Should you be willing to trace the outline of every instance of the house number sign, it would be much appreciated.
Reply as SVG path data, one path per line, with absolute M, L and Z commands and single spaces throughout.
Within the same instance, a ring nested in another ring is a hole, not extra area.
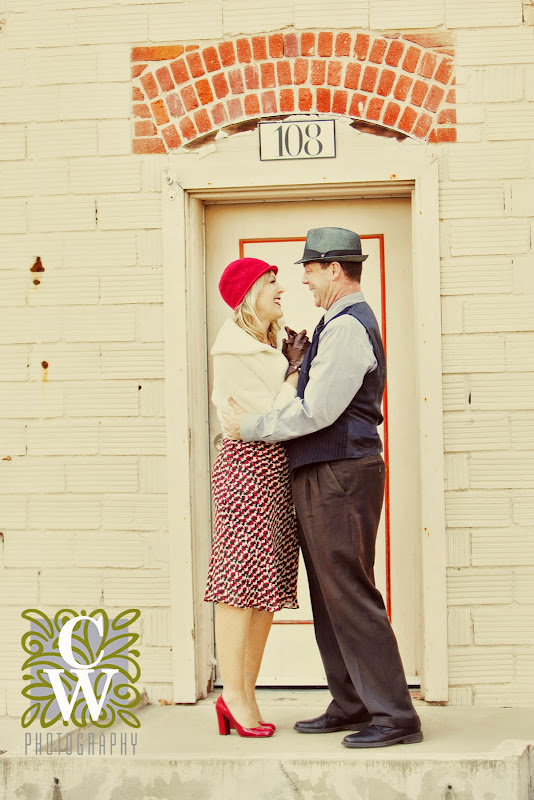
M 335 120 L 311 120 L 301 121 L 289 120 L 287 121 L 263 122 L 259 124 L 260 161 L 329 158 L 335 158 L 336 154 L 335 137 Z

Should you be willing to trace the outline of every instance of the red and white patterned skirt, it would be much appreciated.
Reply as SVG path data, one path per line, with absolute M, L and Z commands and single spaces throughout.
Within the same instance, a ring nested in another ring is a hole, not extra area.
M 224 439 L 212 472 L 212 488 L 215 510 L 215 528 L 205 596 L 206 601 L 221 602 L 238 607 L 275 611 L 285 608 L 297 608 L 298 545 L 295 514 L 291 496 L 287 455 L 283 445 Z

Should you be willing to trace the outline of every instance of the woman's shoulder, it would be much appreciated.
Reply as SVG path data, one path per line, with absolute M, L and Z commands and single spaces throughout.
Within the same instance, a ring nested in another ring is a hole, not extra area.
M 221 327 L 210 352 L 214 356 L 222 355 L 253 356 L 264 352 L 268 352 L 274 350 L 270 346 L 263 343 L 256 339 L 245 331 L 231 319 L 227 319 Z

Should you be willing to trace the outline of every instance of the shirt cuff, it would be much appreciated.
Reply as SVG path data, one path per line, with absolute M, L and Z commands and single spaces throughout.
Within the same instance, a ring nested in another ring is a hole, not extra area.
M 240 426 L 240 430 L 242 441 L 248 442 L 257 440 L 256 426 L 261 415 L 248 413 L 241 418 Z

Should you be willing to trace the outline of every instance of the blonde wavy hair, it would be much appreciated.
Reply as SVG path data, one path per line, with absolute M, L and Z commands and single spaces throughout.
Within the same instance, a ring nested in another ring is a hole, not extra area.
M 264 337 L 262 325 L 256 310 L 256 304 L 258 296 L 262 288 L 270 281 L 271 277 L 274 273 L 271 269 L 257 279 L 234 312 L 234 322 L 254 338 L 261 342 L 264 342 Z M 277 347 L 277 335 L 281 328 L 280 320 L 276 320 L 271 323 L 267 332 L 267 337 L 270 343 L 273 347 Z

